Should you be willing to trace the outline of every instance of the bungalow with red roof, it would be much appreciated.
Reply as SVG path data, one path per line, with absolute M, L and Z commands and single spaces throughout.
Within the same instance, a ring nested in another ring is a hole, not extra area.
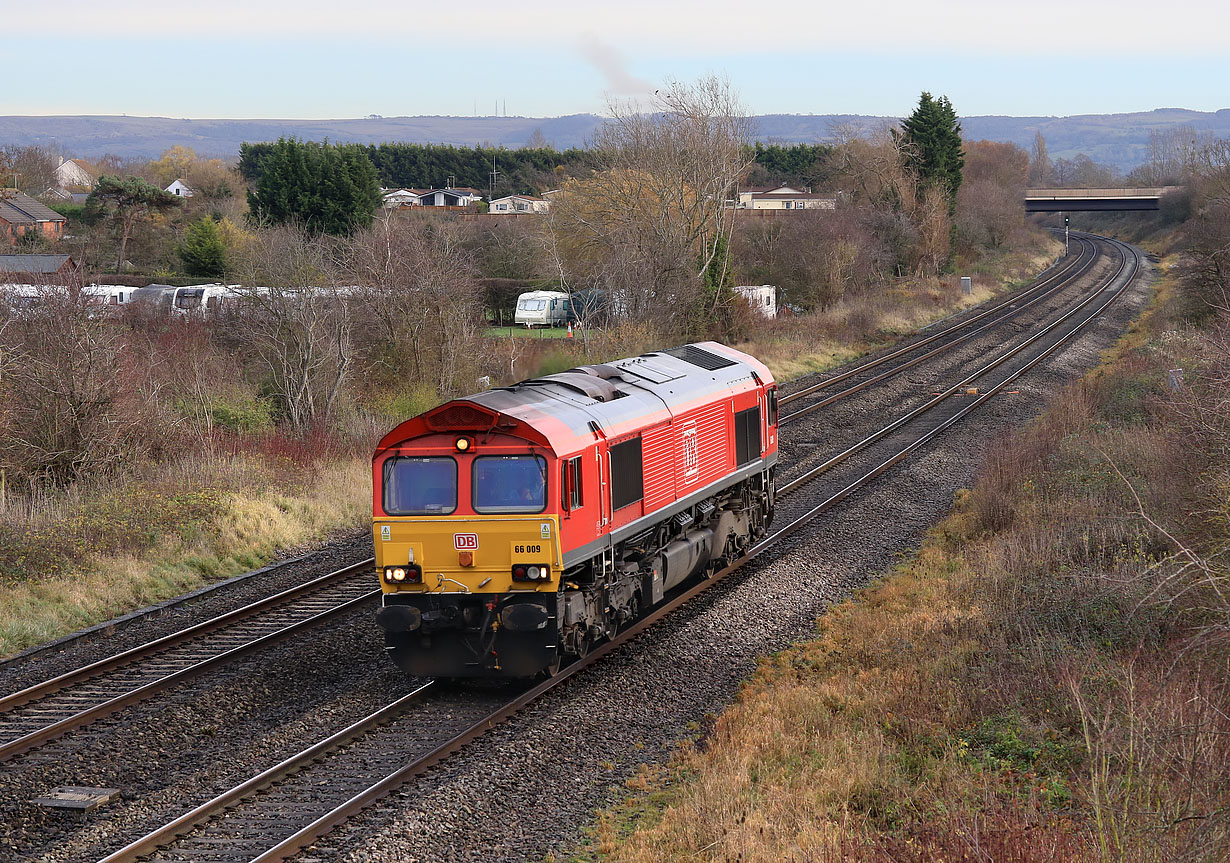
M 21 237 L 31 233 L 37 233 L 47 240 L 56 241 L 62 239 L 66 218 L 29 196 L 14 189 L 0 190 L 0 243 L 7 241 L 8 246 L 15 246 Z

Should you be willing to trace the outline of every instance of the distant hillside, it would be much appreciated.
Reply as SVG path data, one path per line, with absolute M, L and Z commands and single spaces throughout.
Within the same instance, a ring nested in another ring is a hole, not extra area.
M 602 119 L 592 113 L 553 118 L 493 117 L 408 117 L 320 120 L 196 120 L 149 117 L 99 116 L 0 117 L 0 144 L 51 144 L 69 157 L 96 158 L 108 153 L 138 157 L 155 157 L 174 144 L 190 146 L 201 156 L 236 157 L 240 143 L 274 140 L 280 136 L 339 142 L 379 143 L 389 142 L 502 145 L 511 149 L 526 145 L 539 132 L 542 139 L 559 149 L 583 146 Z M 1145 160 L 1149 130 L 1184 125 L 1221 137 L 1230 137 L 1230 108 L 1208 113 L 1170 108 L 1138 113 L 1057 117 L 974 116 L 961 118 L 966 138 L 1010 141 L 1028 149 L 1038 129 L 1044 133 L 1051 158 L 1068 158 L 1082 152 L 1096 160 L 1126 171 Z M 831 140 L 835 128 L 845 126 L 865 130 L 897 122 L 896 118 L 853 115 L 799 115 L 777 114 L 755 117 L 760 139 L 788 143 L 813 143 Z

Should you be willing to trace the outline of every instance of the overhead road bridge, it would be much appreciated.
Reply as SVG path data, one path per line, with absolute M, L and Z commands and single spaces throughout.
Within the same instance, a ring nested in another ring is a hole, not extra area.
M 1080 189 L 1028 189 L 1025 196 L 1026 212 L 1049 212 L 1158 210 L 1161 195 L 1179 187 L 1159 187 L 1155 188 Z

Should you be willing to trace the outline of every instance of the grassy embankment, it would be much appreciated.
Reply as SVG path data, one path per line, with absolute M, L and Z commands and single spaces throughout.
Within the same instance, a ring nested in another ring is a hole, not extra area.
M 1145 317 L 1093 373 L 1061 393 L 1045 416 L 995 449 L 981 479 L 912 559 L 820 619 L 818 638 L 767 659 L 699 747 L 685 747 L 666 771 L 647 771 L 632 782 L 628 801 L 603 813 L 579 860 L 899 861 L 1223 860 L 1230 856 L 1230 657 L 1225 636 L 1230 620 L 1225 552 L 1230 542 L 1230 476 L 1224 456 L 1230 413 L 1220 389 L 1230 371 L 1230 345 L 1168 321 L 1181 304 L 1168 280 Z M 1179 395 L 1166 392 L 1167 369 L 1186 368 L 1188 383 Z
M 277 550 L 301 546 L 340 531 L 361 528 L 370 513 L 370 470 L 366 448 L 291 441 L 274 433 L 268 442 L 236 453 L 204 454 L 171 463 L 145 466 L 119 480 L 82 483 L 65 496 L 38 500 L 0 518 L 0 657 L 75 630 L 268 562 Z M 1027 280 L 1053 260 L 1058 244 L 1041 242 L 1035 248 L 983 263 L 976 271 L 973 296 L 961 295 L 957 279 L 922 281 L 851 297 L 814 316 L 774 322 L 740 347 L 764 359 L 781 381 L 835 365 L 879 346 L 916 327 L 992 296 L 1000 288 Z M 657 348 L 646 329 L 631 327 L 616 332 L 581 335 L 571 340 L 492 338 L 492 355 L 510 350 L 511 379 L 560 371 L 582 362 L 599 361 Z M 415 388 L 373 407 L 377 415 L 410 416 L 433 405 L 435 394 Z

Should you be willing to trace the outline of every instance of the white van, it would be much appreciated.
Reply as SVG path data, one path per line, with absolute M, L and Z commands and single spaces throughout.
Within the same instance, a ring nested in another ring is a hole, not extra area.
M 518 296 L 514 322 L 528 327 L 539 326 L 565 326 L 570 319 L 570 308 L 569 295 L 561 291 L 544 291 L 525 292 Z

